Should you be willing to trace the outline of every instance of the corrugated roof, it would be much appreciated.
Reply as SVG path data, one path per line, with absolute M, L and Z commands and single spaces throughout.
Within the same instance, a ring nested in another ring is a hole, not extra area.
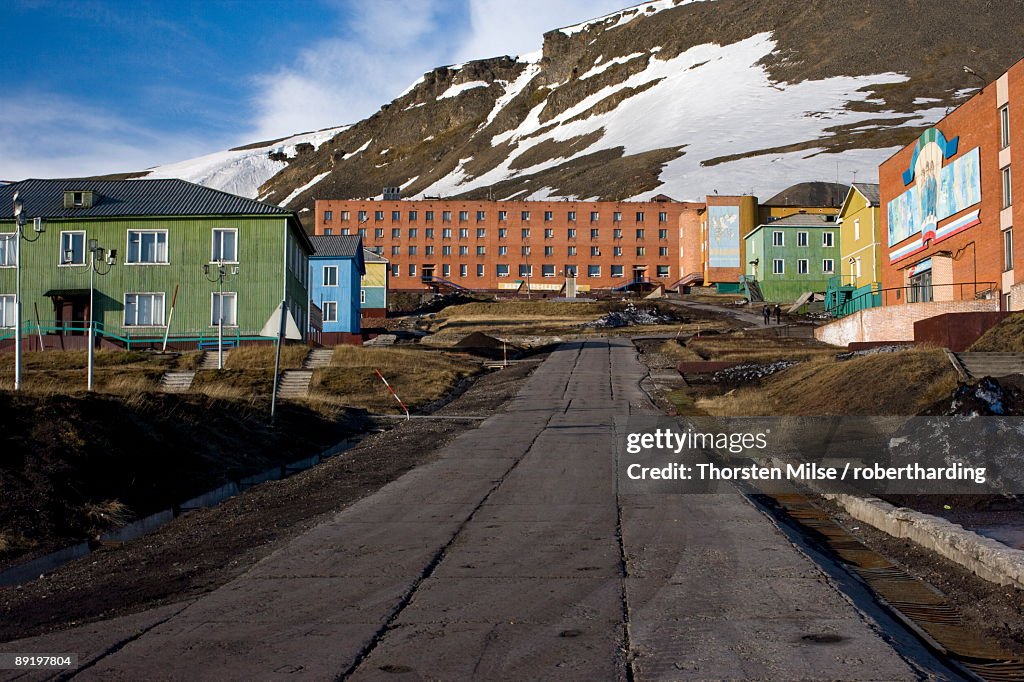
M 355 257 L 362 248 L 362 241 L 360 236 L 354 235 L 315 235 L 310 238 L 315 250 L 314 257 L 341 257 L 348 258 Z
M 835 216 L 829 216 L 817 214 L 795 214 L 764 224 L 768 227 L 779 226 L 829 227 L 836 227 Z M 826 218 L 832 218 L 832 220 L 826 220 Z
M 880 191 L 879 184 L 865 183 L 854 183 L 853 187 L 855 187 L 869 201 L 872 206 L 880 206 Z
M 67 179 L 29 179 L 0 187 L 0 216 L 7 217 L 11 214 L 13 193 L 18 192 L 28 218 L 42 217 L 46 219 L 88 217 L 238 215 L 292 215 L 290 210 L 177 179 L 97 180 Z M 65 191 L 90 191 L 94 193 L 94 204 L 89 208 L 64 208 L 64 195 Z
M 370 249 L 364 247 L 364 258 L 365 262 L 377 262 L 388 263 L 389 261 L 381 255 Z

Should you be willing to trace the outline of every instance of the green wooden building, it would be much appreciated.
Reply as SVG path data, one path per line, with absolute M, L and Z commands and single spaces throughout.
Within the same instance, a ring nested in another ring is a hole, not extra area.
M 65 180 L 27 180 L 0 187 L 0 328 L 3 347 L 12 348 L 18 243 L 13 215 L 13 196 L 17 192 L 27 220 L 20 243 L 22 271 L 23 333 L 37 348 L 40 334 L 48 347 L 83 347 L 89 316 L 91 244 L 102 248 L 105 259 L 95 259 L 94 317 L 104 343 L 140 348 L 168 333 L 173 345 L 187 347 L 217 340 L 219 316 L 223 310 L 224 337 L 229 343 L 254 340 L 284 299 L 299 330 L 306 333 L 308 317 L 308 258 L 312 251 L 311 242 L 294 214 L 278 207 L 175 179 L 114 181 L 69 179 Z
M 766 301 L 776 302 L 793 302 L 806 292 L 824 293 L 828 289 L 829 280 L 839 272 L 840 245 L 839 236 L 840 229 L 834 215 L 796 214 L 760 225 L 745 236 L 746 248 L 746 276 L 757 280 Z

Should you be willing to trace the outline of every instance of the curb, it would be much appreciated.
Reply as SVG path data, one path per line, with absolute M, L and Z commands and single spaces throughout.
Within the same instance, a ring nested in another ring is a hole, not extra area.
M 919 545 L 937 553 L 972 572 L 981 578 L 997 584 L 1013 586 L 1018 589 L 1024 589 L 1024 550 L 1013 549 L 991 538 L 987 538 L 944 519 L 905 508 L 899 508 L 874 497 L 861 498 L 843 494 L 826 494 L 822 496 L 837 503 L 853 517 L 894 537 L 910 539 Z

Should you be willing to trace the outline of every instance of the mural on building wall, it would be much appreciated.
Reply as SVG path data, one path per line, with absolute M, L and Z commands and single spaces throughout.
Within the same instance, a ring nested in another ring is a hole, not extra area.
M 740 211 L 738 206 L 712 206 L 708 208 L 709 255 L 709 266 L 715 268 L 740 268 L 740 252 L 739 248 L 740 238 Z
M 888 245 L 892 246 L 920 233 L 923 240 L 949 236 L 948 230 L 936 230 L 939 222 L 981 201 L 980 165 L 980 152 L 977 147 L 946 166 L 941 163 L 957 153 L 959 137 L 948 141 L 939 130 L 932 128 L 923 133 L 916 146 L 910 167 L 903 174 L 904 183 L 909 184 L 916 179 L 916 185 L 888 203 Z

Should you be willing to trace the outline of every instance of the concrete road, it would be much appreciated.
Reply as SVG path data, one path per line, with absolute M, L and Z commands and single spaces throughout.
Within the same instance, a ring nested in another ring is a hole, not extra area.
M 652 410 L 638 383 L 645 372 L 628 340 L 595 340 L 564 344 L 539 368 L 509 406 L 445 448 L 438 461 L 413 471 L 281 548 L 240 578 L 195 601 L 48 636 L 0 645 L 0 651 L 76 652 L 83 664 L 75 680 L 451 679 L 653 680 L 772 679 L 912 680 L 924 676 L 886 633 L 836 588 L 827 576 L 741 495 L 621 496 L 616 489 L 616 418 Z

